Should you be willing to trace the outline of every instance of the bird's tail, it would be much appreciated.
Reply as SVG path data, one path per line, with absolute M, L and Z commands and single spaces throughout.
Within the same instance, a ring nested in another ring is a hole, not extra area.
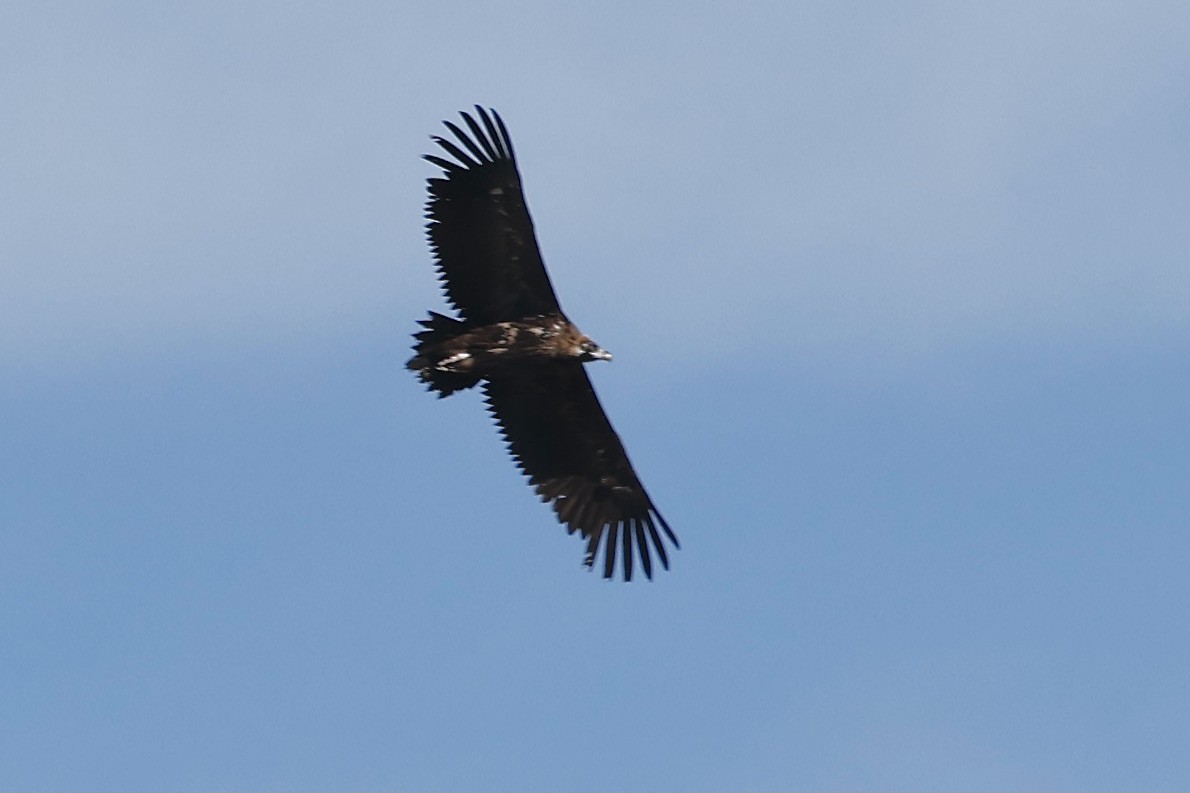
M 439 398 L 445 397 L 456 391 L 476 386 L 480 378 L 476 375 L 467 372 L 447 371 L 436 367 L 438 357 L 432 353 L 434 347 L 452 339 L 466 331 L 468 325 L 463 321 L 454 319 L 431 311 L 429 319 L 417 321 L 424 329 L 413 336 L 417 341 L 414 347 L 415 356 L 406 363 L 407 368 L 418 373 L 418 377 L 427 384 L 429 390 L 437 392 Z

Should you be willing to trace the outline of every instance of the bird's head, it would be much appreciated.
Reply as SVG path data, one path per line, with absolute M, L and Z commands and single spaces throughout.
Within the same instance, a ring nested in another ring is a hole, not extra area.
M 609 361 L 612 360 L 612 354 L 602 348 L 596 343 L 588 337 L 583 336 L 575 348 L 574 355 L 584 362 L 588 361 L 601 360 Z

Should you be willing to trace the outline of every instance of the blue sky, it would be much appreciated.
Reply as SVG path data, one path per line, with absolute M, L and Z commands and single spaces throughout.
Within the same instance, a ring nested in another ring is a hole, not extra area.
M 1190 776 L 1190 582 L 1190 266 L 1190 6 L 1176 2 L 939 4 L 913 3 L 597 4 L 17 3 L 0 9 L 0 787 L 19 789 L 1083 789 L 1184 787 Z M 510 125 L 546 260 L 568 313 L 617 357 L 590 372 L 650 491 L 684 543 L 670 570 L 651 582 L 608 583 L 580 568 L 581 550 L 522 483 L 474 393 L 437 402 L 402 369 L 415 319 L 441 306 L 421 228 L 430 134 L 473 102 L 496 107 Z

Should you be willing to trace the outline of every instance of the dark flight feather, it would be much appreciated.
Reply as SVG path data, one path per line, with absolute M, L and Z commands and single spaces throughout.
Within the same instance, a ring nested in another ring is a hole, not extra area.
M 542 500 L 552 505 L 560 522 L 586 539 L 585 565 L 592 568 L 602 547 L 604 577 L 613 577 L 619 559 L 625 581 L 631 579 L 636 561 L 649 579 L 653 577 L 653 553 L 664 569 L 670 564 L 662 535 L 677 549 L 679 541 L 646 492 L 601 405 L 584 368 L 585 361 L 611 358 L 565 318 L 544 266 L 524 199 L 510 138 L 500 115 L 475 107 L 477 117 L 461 113 L 467 132 L 452 122 L 443 123 L 456 140 L 432 138 L 451 159 L 429 154 L 424 158 L 441 168 L 444 176 L 428 179 L 427 232 L 447 300 L 461 316 L 456 319 L 432 312 L 416 335 L 415 356 L 407 364 L 439 397 L 482 383 L 486 402 L 517 465 Z
M 472 138 L 450 122 L 446 125 L 471 154 L 443 137 L 432 138 L 454 161 L 427 154 L 426 159 L 444 169 L 447 178 L 429 180 L 428 235 L 447 298 L 464 320 L 476 325 L 535 315 L 560 312 L 559 303 L 545 269 L 525 201 L 506 129 L 494 111 L 497 127 L 483 108 L 475 107 L 485 129 L 464 113 Z
M 636 539 L 646 576 L 651 577 L 651 560 L 645 534 L 646 528 L 662 566 L 668 569 L 668 556 L 657 530 L 658 525 L 676 548 L 678 540 L 649 497 L 632 466 L 618 436 L 606 416 L 582 364 L 541 363 L 491 375 L 483 385 L 486 400 L 513 457 L 543 501 L 551 502 L 560 520 L 570 533 L 578 532 L 590 541 L 585 564 L 592 565 L 604 535 L 605 577 L 611 577 L 617 553 L 616 533 L 624 532 L 624 573 L 627 580 L 632 574 L 632 557 L 629 539 Z

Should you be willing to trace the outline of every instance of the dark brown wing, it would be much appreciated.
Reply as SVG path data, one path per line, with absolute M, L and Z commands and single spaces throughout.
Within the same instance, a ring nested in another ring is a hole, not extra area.
M 677 549 L 678 540 L 649 497 L 636 475 L 618 436 L 606 416 L 582 364 L 575 362 L 546 362 L 493 374 L 484 385 L 486 401 L 516 461 L 543 501 L 552 502 L 558 518 L 571 533 L 577 530 L 588 540 L 585 564 L 591 568 L 602 540 L 604 548 L 604 578 L 613 577 L 618 544 L 621 548 L 624 580 L 632 579 L 634 544 L 646 576 L 652 578 L 651 547 L 667 570 L 668 558 L 658 527 Z
M 558 301 L 546 272 L 522 191 L 511 141 L 499 114 L 475 107 L 480 122 L 466 112 L 461 114 L 470 134 L 450 122 L 443 122 L 458 142 L 435 136 L 434 140 L 452 159 L 427 154 L 424 158 L 445 170 L 444 177 L 428 179 L 427 233 L 447 299 L 465 320 L 473 324 L 487 324 L 539 314 L 561 313 Z

